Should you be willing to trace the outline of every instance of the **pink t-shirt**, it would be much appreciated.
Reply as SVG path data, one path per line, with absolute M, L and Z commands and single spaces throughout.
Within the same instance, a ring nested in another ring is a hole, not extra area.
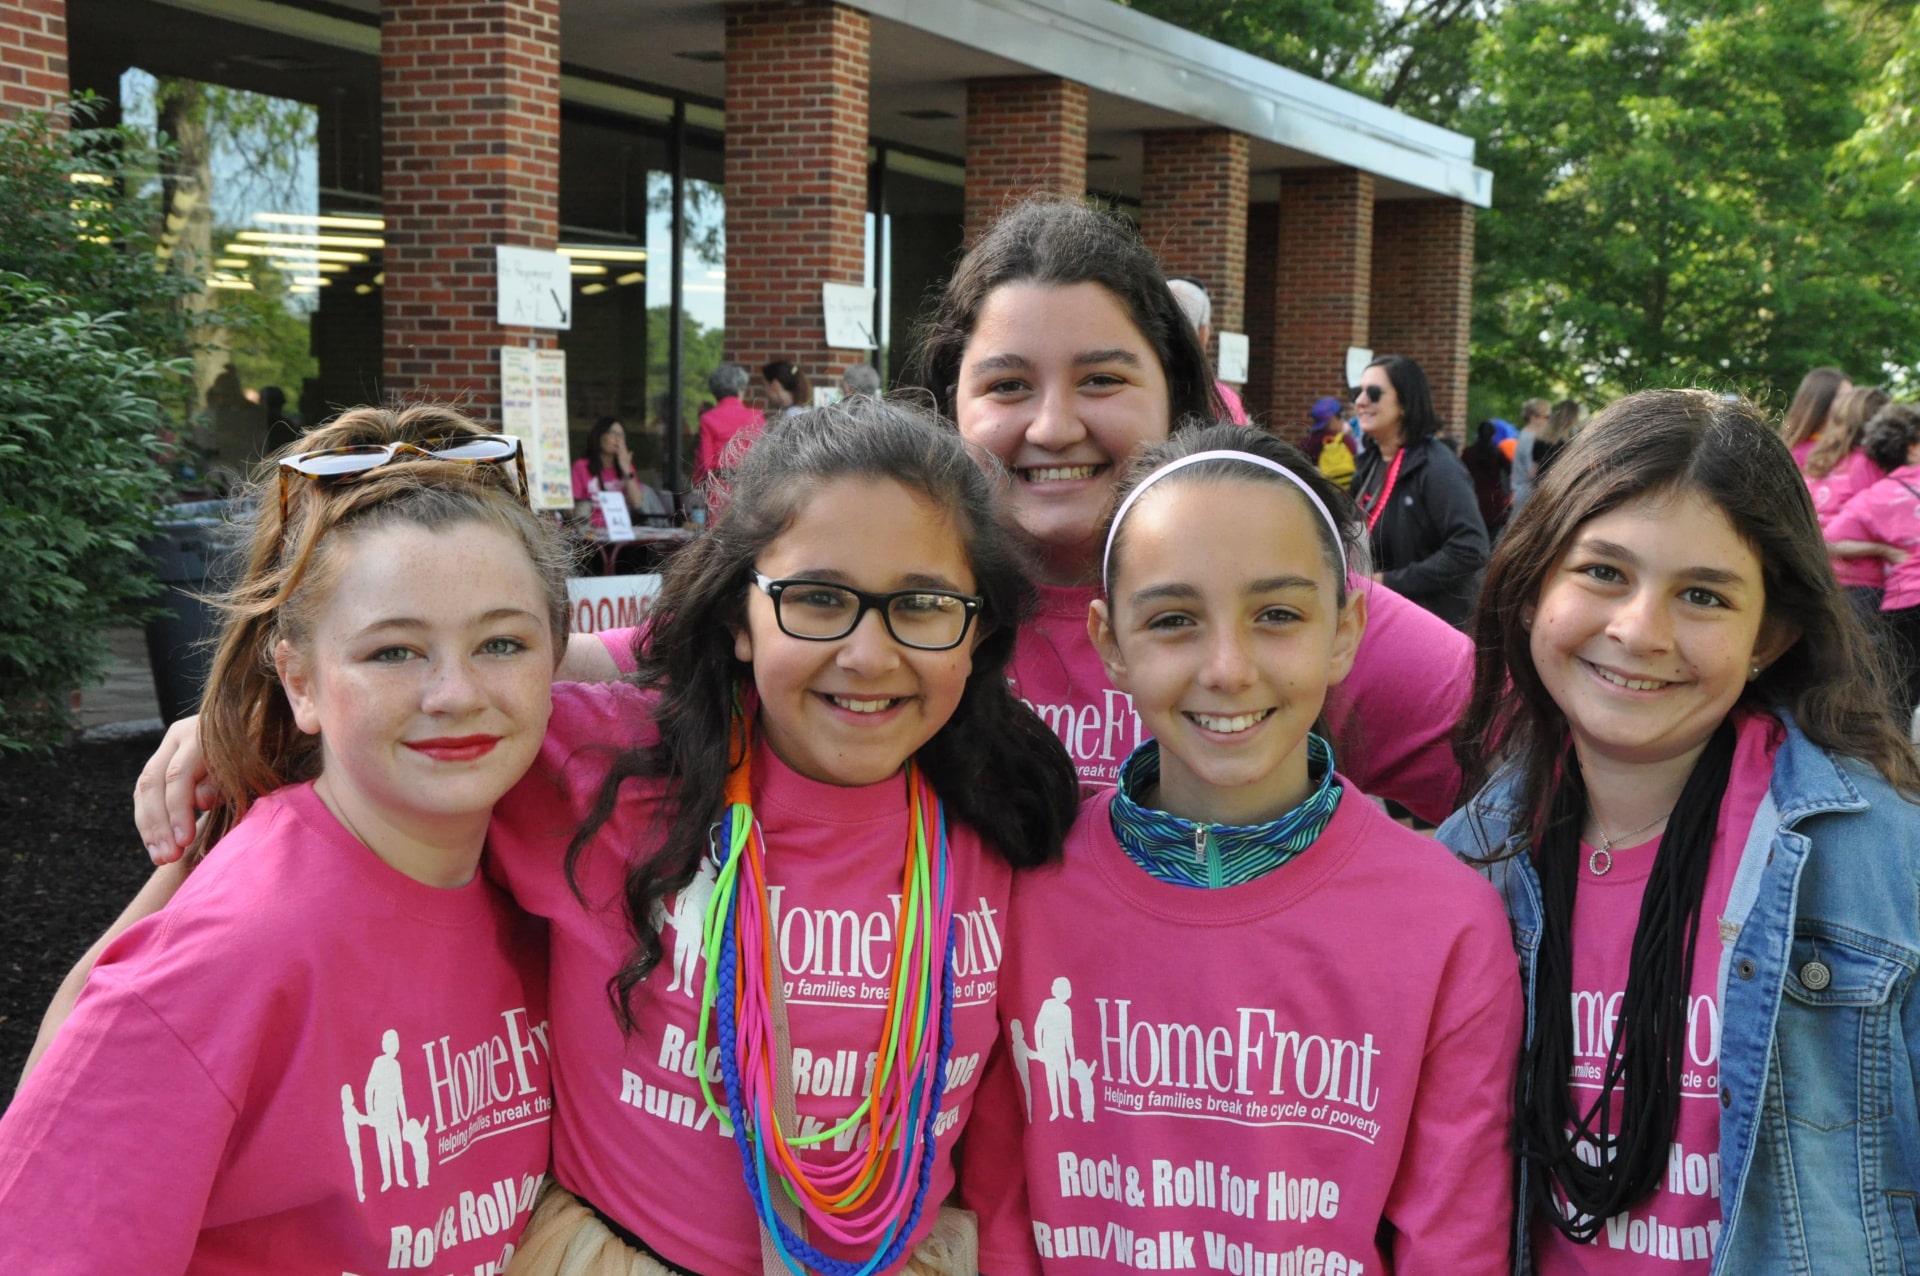
M 461 889 L 435 889 L 397 873 L 346 833 L 306 784 L 259 801 L 162 911 L 139 922 L 106 949 L 73 1013 L 0 1122 L 0 1272 L 372 1273 L 403 1265 L 443 1273 L 505 1268 L 548 1164 L 550 1108 L 544 962 L 536 927 L 481 876 Z
M 1861 450 L 1857 449 L 1823 478 L 1805 477 L 1823 532 L 1852 497 L 1885 477 L 1885 473 Z M 1831 560 L 1841 586 L 1879 588 L 1883 587 L 1887 563 L 1879 557 L 1835 558 Z
M 651 698 L 626 684 L 555 685 L 553 714 L 541 756 L 527 779 L 498 805 L 490 843 L 490 867 L 526 909 L 550 920 L 556 1092 L 562 1101 L 553 1130 L 556 1180 L 626 1227 L 669 1261 L 712 1276 L 759 1276 L 762 1266 L 758 1227 L 730 1129 L 708 1109 L 697 1075 L 720 1079 L 715 1046 L 698 1059 L 698 1017 L 706 970 L 699 945 L 703 909 L 713 889 L 713 861 L 705 859 L 693 883 L 663 909 L 661 965 L 634 991 L 635 1032 L 622 1036 L 606 988 L 632 948 L 621 893 L 629 863 L 658 843 L 667 811 L 659 781 L 627 782 L 614 816 L 578 863 L 584 902 L 571 891 L 562 868 L 566 846 L 596 794 L 614 748 L 653 739 Z M 880 1034 L 894 952 L 895 914 L 908 818 L 904 780 L 846 789 L 799 777 L 758 742 L 753 760 L 754 808 L 763 830 L 790 1016 L 797 1115 L 812 1129 L 834 1125 L 856 1109 Z M 975 1082 L 996 1030 L 995 1001 L 1011 872 L 968 828 L 949 828 L 956 918 L 954 1033 L 932 1185 L 914 1240 L 923 1239 L 953 1182 L 952 1148 L 972 1106 Z
M 1126 857 L 1110 827 L 1111 790 L 1087 799 L 1061 865 L 1019 875 L 1001 999 L 1006 1036 L 992 1064 L 967 1142 L 962 1199 L 981 1216 L 981 1270 L 993 1273 L 1103 1273 L 1138 1267 L 1373 1276 L 1507 1272 L 1514 1202 L 1508 1125 L 1524 1009 L 1508 925 L 1494 890 L 1435 843 L 1403 829 L 1348 785 L 1334 817 L 1312 848 L 1268 875 L 1242 885 L 1206 891 L 1157 882 Z
M 1910 557 L 1887 568 L 1882 610 L 1891 611 L 1920 606 L 1920 493 L 1920 464 L 1900 468 L 1852 497 L 1824 528 L 1829 541 L 1873 541 L 1905 550 Z
M 1643 1276 L 1651 1270 L 1681 1276 L 1706 1276 L 1721 1232 L 1719 1062 L 1721 1023 L 1718 993 L 1722 941 L 1720 923 L 1753 821 L 1771 782 L 1774 758 L 1785 737 L 1784 728 L 1769 715 L 1743 715 L 1739 722 L 1735 758 L 1714 839 L 1703 897 L 1692 977 L 1679 1117 L 1667 1158 L 1668 1170 L 1655 1192 L 1605 1221 L 1593 1244 L 1575 1245 L 1543 1218 L 1533 1223 L 1533 1247 L 1540 1276 Z M 1657 837 L 1636 847 L 1615 849 L 1609 872 L 1598 877 L 1585 867 L 1594 848 L 1583 844 L 1573 920 L 1573 1074 L 1569 1082 L 1575 1106 L 1584 1112 L 1597 1098 L 1627 981 L 1631 942 L 1660 841 Z
M 729 396 L 699 415 L 700 428 L 692 478 L 696 487 L 721 464 L 735 438 L 756 438 L 764 427 L 764 416 L 759 410 L 748 407 L 736 396 Z
M 1245 409 L 1241 396 L 1232 386 L 1225 382 L 1216 380 L 1215 388 L 1226 411 L 1226 420 L 1233 424 L 1244 426 L 1250 424 L 1250 419 Z
M 1790 448 L 1790 453 L 1796 465 L 1804 471 L 1805 464 L 1807 458 L 1818 444 L 1821 437 L 1817 432 Z
M 1327 694 L 1326 714 L 1334 730 L 1338 766 L 1365 792 L 1394 799 L 1430 821 L 1443 820 L 1453 809 L 1460 778 L 1449 747 L 1449 735 L 1464 708 L 1471 681 L 1471 642 L 1464 634 L 1382 585 L 1361 582 L 1368 604 L 1368 626 L 1350 676 Z M 1040 608 L 1021 633 L 1010 675 L 1015 690 L 1064 740 L 1084 786 L 1112 787 L 1125 758 L 1147 735 L 1128 695 L 1113 688 L 1086 631 L 1086 618 L 1096 587 L 1043 587 Z

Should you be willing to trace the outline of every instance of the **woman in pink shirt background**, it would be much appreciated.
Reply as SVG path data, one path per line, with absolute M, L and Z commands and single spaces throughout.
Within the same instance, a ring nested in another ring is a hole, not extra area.
M 1846 373 L 1834 367 L 1818 367 L 1808 372 L 1803 378 L 1780 426 L 1780 437 L 1788 446 L 1796 464 L 1801 466 L 1823 435 L 1834 400 L 1852 384 Z
M 1885 391 L 1875 387 L 1853 386 L 1836 397 L 1827 427 L 1801 467 L 1823 530 L 1853 496 L 1884 477 L 1885 473 L 1862 449 L 1866 422 L 1891 401 Z M 1878 555 L 1847 558 L 1836 556 L 1832 560 L 1837 578 L 1863 619 L 1877 623 L 1886 564 Z
M 1855 495 L 1825 526 L 1826 539 L 1836 557 L 1884 562 L 1887 571 L 1881 609 L 1899 676 L 1893 708 L 1897 722 L 1905 729 L 1920 698 L 1920 556 L 1920 456 L 1920 411 L 1898 403 L 1883 408 L 1868 425 L 1862 451 L 1871 462 L 1885 471 L 1885 477 Z

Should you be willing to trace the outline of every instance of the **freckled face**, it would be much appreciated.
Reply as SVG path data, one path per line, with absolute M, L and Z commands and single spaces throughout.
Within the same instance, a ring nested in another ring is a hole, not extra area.
M 1616 763 L 1655 764 L 1686 759 L 1700 750 L 1737 701 L 1756 664 L 1763 668 L 1790 646 L 1793 638 L 1766 620 L 1762 567 L 1755 554 L 1717 507 L 1690 493 L 1644 498 L 1589 520 L 1581 527 L 1543 585 L 1531 624 L 1530 654 L 1546 689 L 1566 716 L 1582 760 L 1603 758 Z
M 338 579 L 302 651 L 281 644 L 282 679 L 299 728 L 321 736 L 323 796 L 363 835 L 380 840 L 375 830 L 395 830 L 415 843 L 454 842 L 483 832 L 494 803 L 520 779 L 537 754 L 550 713 L 555 653 L 542 584 L 520 541 L 496 527 L 464 522 L 439 530 L 403 524 L 343 537 L 334 547 Z
M 1011 507 L 1022 526 L 1041 543 L 1054 583 L 1075 583 L 1088 577 L 1095 565 L 1102 524 L 1121 470 L 1136 452 L 1166 439 L 1170 426 L 1170 390 L 1158 356 L 1118 298 L 1097 283 L 1082 283 L 1056 287 L 1019 282 L 996 289 L 985 302 L 962 355 L 954 412 L 963 437 L 997 456 L 1012 471 Z
M 1191 481 L 1170 478 L 1144 495 L 1126 517 L 1109 601 L 1095 602 L 1088 629 L 1116 687 L 1133 695 L 1135 708 L 1161 746 L 1160 805 L 1187 818 L 1242 825 L 1276 818 L 1306 797 L 1308 781 L 1306 738 L 1331 686 L 1345 679 L 1365 624 L 1364 599 L 1354 595 L 1343 610 L 1318 532 L 1319 515 L 1293 490 L 1261 480 Z M 1223 507 L 1235 511 L 1230 527 L 1217 518 Z

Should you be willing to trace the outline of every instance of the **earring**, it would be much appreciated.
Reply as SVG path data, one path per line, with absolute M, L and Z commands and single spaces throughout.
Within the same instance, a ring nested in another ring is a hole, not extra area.
M 1756 681 L 1762 671 L 1762 666 L 1756 663 L 1751 665 L 1748 682 Z

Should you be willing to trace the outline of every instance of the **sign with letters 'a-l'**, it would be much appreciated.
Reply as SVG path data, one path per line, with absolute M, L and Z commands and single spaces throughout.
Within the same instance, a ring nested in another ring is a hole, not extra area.
M 497 322 L 504 325 L 564 330 L 570 329 L 573 305 L 571 276 L 568 259 L 559 253 L 496 244 L 497 272 Z

